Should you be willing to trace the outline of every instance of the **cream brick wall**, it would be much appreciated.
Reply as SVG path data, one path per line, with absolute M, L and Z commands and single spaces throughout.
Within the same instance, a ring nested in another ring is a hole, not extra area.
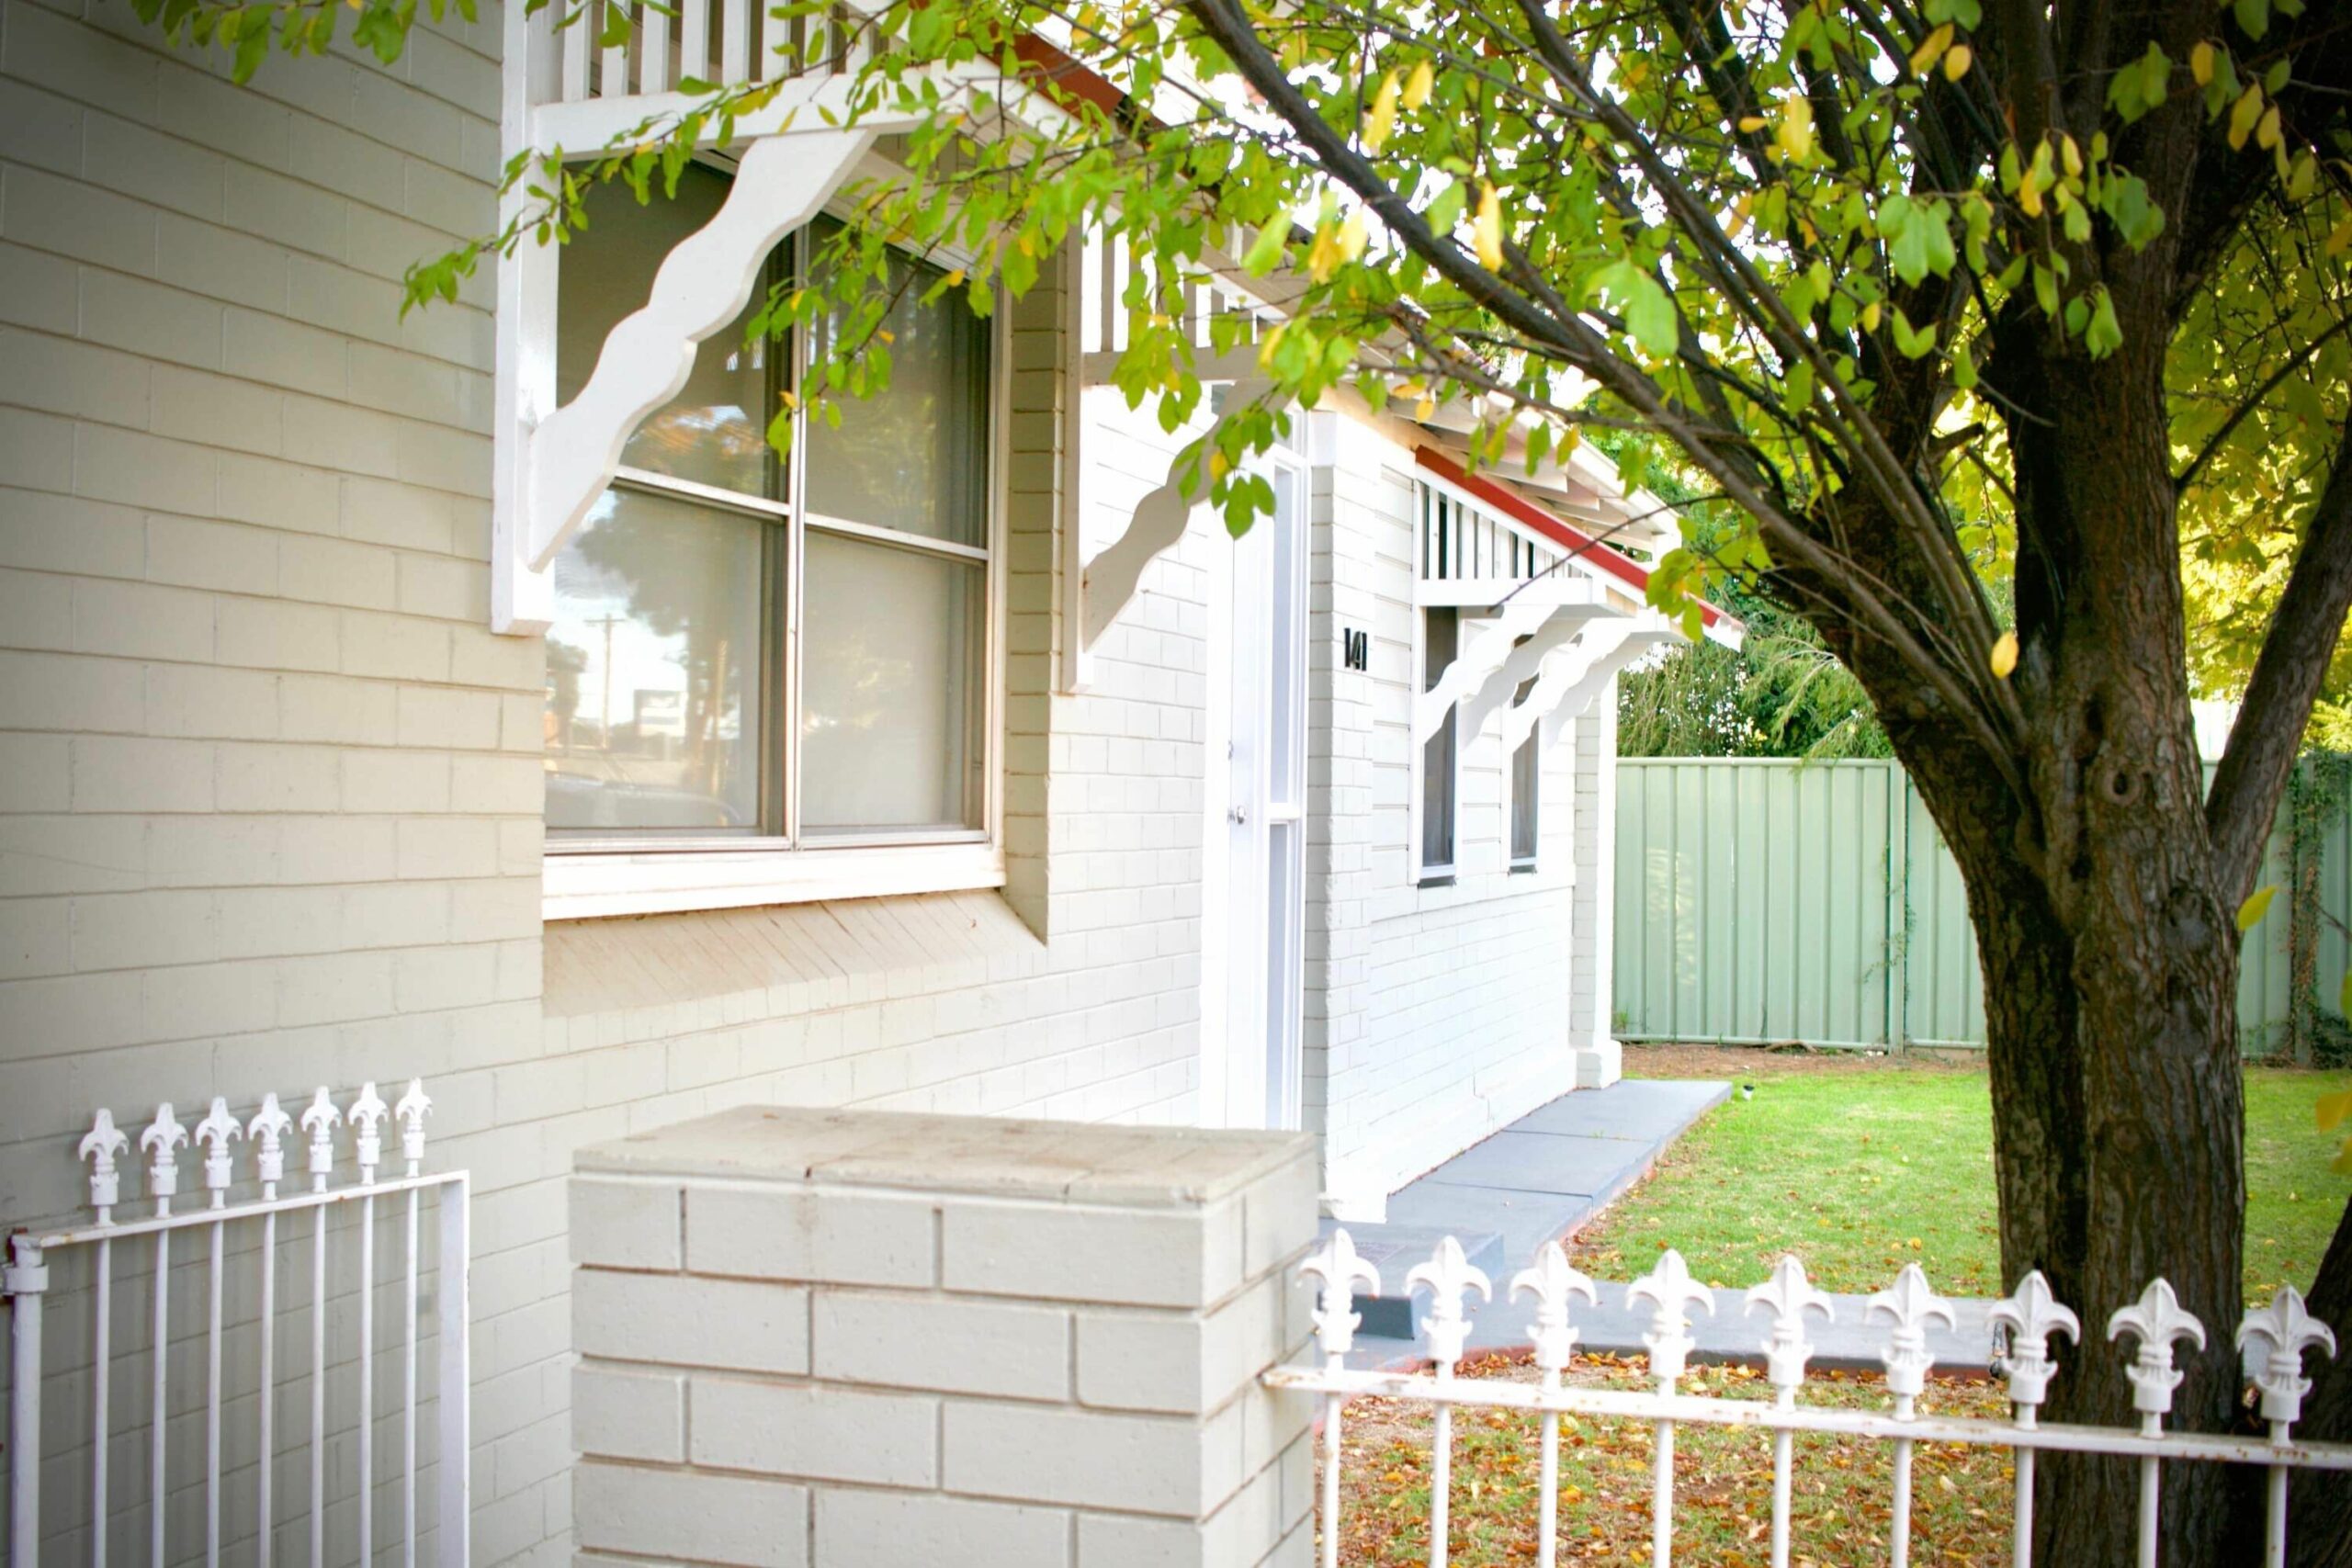
M 632 1227 L 575 1227 L 576 1429 L 583 1455 L 580 1545 L 599 1562 L 679 1561 L 824 1568 L 932 1561 L 1002 1568 L 1303 1565 L 1312 1551 L 1311 1401 L 1261 1387 L 1262 1371 L 1305 1354 L 1312 1295 L 1296 1269 L 1316 1235 L 1314 1145 L 1299 1134 L 1066 1128 L 1035 1122 L 743 1111 L 583 1152 L 571 1189 L 580 1210 L 639 1216 Z
M 1377 1215 L 1386 1194 L 1577 1083 L 1569 1025 L 1575 957 L 1592 933 L 1575 915 L 1582 869 L 1574 829 L 1593 783 L 1566 739 L 1543 754 L 1537 870 L 1514 875 L 1509 869 L 1510 767 L 1498 717 L 1462 740 L 1456 874 L 1453 886 L 1416 887 L 1411 837 L 1414 749 L 1408 726 L 1419 672 L 1415 664 L 1413 455 L 1404 436 L 1363 420 L 1336 420 L 1334 462 L 1318 479 L 1310 735 L 1315 832 L 1310 836 L 1307 1089 L 1327 1141 L 1327 1198 L 1342 1215 Z M 1371 632 L 1371 670 L 1348 671 L 1335 656 L 1344 626 Z
M 550 1180 L 567 1154 L 534 1124 L 498 1133 L 500 1072 L 539 1055 L 539 647 L 488 632 L 490 336 L 485 278 L 457 304 L 400 317 L 400 270 L 492 220 L 499 16 L 423 29 L 401 64 L 272 58 L 251 87 L 232 87 L 201 58 L 153 46 L 128 5 L 0 0 L 0 1219 L 68 1212 L 85 1197 L 70 1139 L 103 1104 L 134 1126 L 168 1097 L 190 1124 L 214 1092 L 246 1109 L 262 1094 L 419 1075 L 434 1086 L 435 1162 L 481 1172 L 476 1235 L 477 1546 L 484 1561 L 560 1555 L 570 1524 L 560 1191 Z M 201 1410 L 200 1272 L 175 1313 L 175 1405 Z M 200 1450 L 175 1433 L 174 1545 L 200 1551 Z M 349 1548 L 356 1465 L 341 1447 L 331 1482 L 333 1539 Z M 232 1539 L 250 1533 L 251 1461 L 231 1456 Z M 51 1351 L 69 1359 L 88 1331 L 65 1309 L 52 1314 Z M 231 1388 L 254 1386 L 251 1341 L 229 1338 Z M 145 1480 L 125 1449 L 116 1506 L 136 1506 Z M 43 1522 L 74 1529 L 84 1513 L 68 1489 Z M 144 1295 L 134 1259 L 123 1258 L 119 1301 Z M 70 1437 L 76 1412 L 61 1400 L 51 1435 Z M 348 1427 L 347 1382 L 338 1382 L 332 1419 Z

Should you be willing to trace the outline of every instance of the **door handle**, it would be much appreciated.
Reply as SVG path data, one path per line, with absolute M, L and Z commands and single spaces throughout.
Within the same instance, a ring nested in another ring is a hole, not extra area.
M 1228 815 L 1229 820 L 1235 825 L 1246 825 L 1248 821 L 1248 815 L 1245 808 L 1238 807 L 1229 808 Z

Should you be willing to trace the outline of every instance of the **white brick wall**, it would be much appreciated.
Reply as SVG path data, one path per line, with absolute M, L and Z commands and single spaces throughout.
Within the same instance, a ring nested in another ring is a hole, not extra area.
M 639 1216 L 638 1255 L 686 1261 L 627 1269 L 584 1228 L 573 1307 L 582 1361 L 574 1395 L 583 1483 L 580 1547 L 601 1561 L 677 1560 L 847 1568 L 914 1562 L 1120 1568 L 1150 1562 L 1219 1568 L 1305 1563 L 1312 1544 L 1308 1402 L 1265 1392 L 1259 1372 L 1304 1351 L 1311 1296 L 1295 1271 L 1315 1234 L 1315 1146 L 1298 1135 L 1067 1129 L 1043 1123 L 746 1110 L 584 1152 L 571 1187 L 581 1211 Z M 830 1246 L 757 1250 L 779 1230 L 831 1238 Z M 728 1248 L 698 1261 L 701 1235 L 732 1238 Z M 756 1280 L 710 1276 L 704 1269 L 754 1269 Z
M 1595 928 L 1576 914 L 1589 872 L 1577 850 L 1592 784 L 1590 763 L 1565 740 L 1543 755 L 1537 870 L 1509 873 L 1509 762 L 1498 718 L 1462 740 L 1456 874 L 1452 886 L 1416 887 L 1411 838 L 1414 750 L 1408 722 L 1419 679 L 1413 606 L 1412 434 L 1408 429 L 1347 419 L 1333 421 L 1334 463 L 1317 474 L 1317 541 L 1310 666 L 1312 810 L 1308 897 L 1307 1104 L 1327 1142 L 1327 1198 L 1341 1214 L 1377 1216 L 1388 1193 L 1577 1082 L 1569 1029 L 1572 973 Z M 1336 656 L 1344 627 L 1371 633 L 1371 670 L 1347 671 Z
M 0 0 L 0 1219 L 67 1212 L 84 1196 L 69 1137 L 100 1103 L 141 1121 L 159 1099 L 201 1104 L 421 1074 L 435 1089 L 435 1158 L 482 1172 L 476 1233 L 477 1540 L 483 1561 L 558 1554 L 570 1525 L 560 1208 L 531 1198 L 562 1166 L 536 1130 L 493 1135 L 496 1073 L 538 1055 L 538 648 L 486 633 L 490 373 L 486 277 L 458 304 L 400 319 L 399 270 L 492 220 L 498 15 L 423 29 L 407 61 L 388 71 L 351 55 L 266 64 L 252 87 L 231 86 L 202 56 L 163 50 L 121 4 Z M 200 1451 L 175 1438 L 174 1545 L 200 1550 Z M 231 1457 L 231 1539 L 250 1537 L 250 1461 Z M 337 1451 L 332 1540 L 349 1545 L 355 1466 Z M 201 1337 L 175 1350 L 175 1392 L 201 1395 Z M 252 1342 L 230 1337 L 232 1386 L 252 1386 Z M 175 1316 L 183 1333 L 200 1333 L 201 1275 Z M 64 1491 L 44 1522 L 78 1529 L 78 1496 Z M 126 1466 L 116 1505 L 136 1506 L 144 1478 Z M 51 1348 L 69 1355 L 71 1313 L 58 1312 Z M 142 1291 L 128 1257 L 118 1291 Z

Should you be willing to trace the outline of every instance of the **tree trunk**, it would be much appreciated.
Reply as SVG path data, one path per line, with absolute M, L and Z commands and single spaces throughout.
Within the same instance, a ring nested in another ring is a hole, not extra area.
M 2007 399 L 2017 487 L 2017 622 L 2023 650 L 2015 689 L 2030 714 L 2021 779 L 1997 781 L 1925 714 L 1888 730 L 1964 872 L 1984 980 L 2005 1280 L 2039 1268 L 2081 1319 L 2086 1344 L 2065 1352 L 2044 1414 L 2049 1420 L 2135 1427 L 2127 1347 L 2107 1342 L 2108 1320 L 2161 1275 L 2206 1329 L 2205 1348 L 2183 1345 L 2169 1427 L 2214 1432 L 2236 1424 L 2244 1213 L 2242 1081 L 2234 1002 L 2238 965 L 2235 899 L 2218 886 L 2189 715 L 2177 518 L 2165 414 L 2161 322 L 2130 321 L 2125 345 L 2093 377 L 2030 310 L 2001 318 L 1987 377 Z M 2135 1562 L 2139 1481 L 2132 1462 L 2052 1455 L 2038 1465 L 2036 1562 L 2082 1568 Z M 2163 1476 L 2164 1561 L 2172 1568 L 2213 1568 L 2245 1561 L 2240 1479 L 2215 1466 L 2179 1465 Z M 2153 309 L 2120 273 L 2109 273 L 2126 310 Z

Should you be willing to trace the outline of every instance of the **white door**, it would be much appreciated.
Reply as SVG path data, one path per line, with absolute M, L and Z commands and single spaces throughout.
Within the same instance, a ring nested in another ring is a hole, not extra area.
M 1271 457 L 1266 472 L 1275 490 L 1276 509 L 1233 546 L 1228 654 L 1225 870 L 1223 1122 L 1231 1126 L 1288 1128 L 1299 1125 L 1304 845 L 1306 554 L 1306 471 L 1285 452 Z

